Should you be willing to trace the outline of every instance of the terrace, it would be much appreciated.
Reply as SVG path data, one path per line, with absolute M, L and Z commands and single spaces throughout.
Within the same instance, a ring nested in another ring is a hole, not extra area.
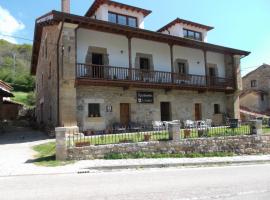
M 167 89 L 177 89 L 198 90 L 202 90 L 223 91 L 230 92 L 234 91 L 234 80 L 229 78 L 216 77 L 212 77 L 200 75 L 188 74 L 182 74 L 170 72 L 160 71 L 154 71 L 144 70 L 132 68 L 112 66 L 100 65 L 77 63 L 76 68 L 76 83 L 79 85 L 108 85 L 113 86 L 124 87 L 141 87 Z

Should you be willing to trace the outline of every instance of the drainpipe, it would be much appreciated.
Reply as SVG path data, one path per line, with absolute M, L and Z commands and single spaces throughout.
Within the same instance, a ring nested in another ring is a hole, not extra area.
M 60 80 L 60 71 L 59 54 L 59 44 L 61 37 L 64 24 L 64 20 L 63 18 L 60 30 L 57 41 L 57 126 L 61 126 L 60 123 L 60 82 L 59 84 Z

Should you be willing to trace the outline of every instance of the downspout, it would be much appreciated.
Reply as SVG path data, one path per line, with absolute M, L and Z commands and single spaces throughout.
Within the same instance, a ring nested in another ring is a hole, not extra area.
M 61 37 L 64 24 L 64 20 L 63 18 L 60 30 L 57 41 L 57 126 L 60 126 L 60 82 L 59 84 L 60 78 L 60 71 L 59 54 L 59 44 Z

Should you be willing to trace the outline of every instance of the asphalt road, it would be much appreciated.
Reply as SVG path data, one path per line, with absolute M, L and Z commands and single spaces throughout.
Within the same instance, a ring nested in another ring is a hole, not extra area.
M 177 169 L 173 168 L 142 170 L 127 170 L 115 172 L 101 172 L 85 174 L 46 175 L 4 177 L 0 177 L 0 200 L 21 199 L 34 200 L 45 199 L 49 199 L 56 200 L 61 199 L 70 200 L 84 199 L 97 200 L 143 200 L 147 199 L 164 200 L 211 200 L 215 199 L 230 200 L 270 200 L 270 164 L 265 165 L 241 166 L 197 168 L 185 168 Z

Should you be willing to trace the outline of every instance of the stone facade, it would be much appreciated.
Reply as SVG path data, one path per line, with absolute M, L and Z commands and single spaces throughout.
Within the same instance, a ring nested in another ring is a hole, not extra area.
M 72 148 L 67 150 L 67 158 L 70 160 L 97 159 L 102 159 L 106 154 L 115 153 L 131 153 L 142 152 L 150 154 L 155 153 L 164 153 L 168 154 L 177 153 L 186 154 L 193 153 L 228 152 L 232 152 L 239 155 L 266 154 L 270 154 L 270 135 L 257 135 L 255 136 L 237 136 L 225 137 L 211 138 L 189 139 L 184 139 L 177 142 L 172 141 L 168 142 L 164 141 L 135 143 L 123 144 L 106 145 L 98 146 L 93 146 L 78 148 Z
M 40 47 L 38 65 L 36 75 L 36 116 L 38 123 L 51 124 L 54 126 L 57 126 L 57 66 L 57 41 L 60 29 L 57 25 L 52 26 L 44 27 L 42 35 L 41 43 Z
M 171 106 L 171 114 L 172 120 L 185 120 L 190 119 L 195 120 L 194 103 L 200 103 L 202 107 L 202 119 L 212 119 L 214 112 L 214 104 L 219 104 L 221 113 L 226 113 L 227 97 L 224 93 L 213 92 L 199 93 L 195 91 L 172 90 L 168 91 L 157 89 L 153 89 L 131 88 L 127 90 L 123 90 L 123 88 L 114 87 L 90 86 L 77 86 L 77 109 L 78 125 L 82 131 L 89 129 L 96 130 L 103 130 L 112 125 L 113 123 L 120 122 L 120 103 L 130 103 L 130 121 L 136 123 L 151 124 L 154 120 L 161 121 L 160 106 L 160 102 L 170 102 Z M 137 103 L 137 91 L 153 92 L 154 96 L 154 104 L 148 103 L 147 104 Z M 93 117 L 95 118 L 88 117 L 88 103 L 99 103 L 100 107 L 101 117 Z M 112 106 L 112 112 L 106 112 L 106 106 Z
M 270 82 L 269 78 L 270 70 L 270 65 L 268 65 L 264 64 L 255 70 L 249 73 L 245 76 L 243 78 L 243 95 L 241 95 L 241 97 L 240 102 L 241 106 L 248 108 L 249 110 L 264 113 L 268 112 L 270 103 L 269 93 L 270 91 Z M 253 86 L 251 85 L 251 81 L 255 82 Z

